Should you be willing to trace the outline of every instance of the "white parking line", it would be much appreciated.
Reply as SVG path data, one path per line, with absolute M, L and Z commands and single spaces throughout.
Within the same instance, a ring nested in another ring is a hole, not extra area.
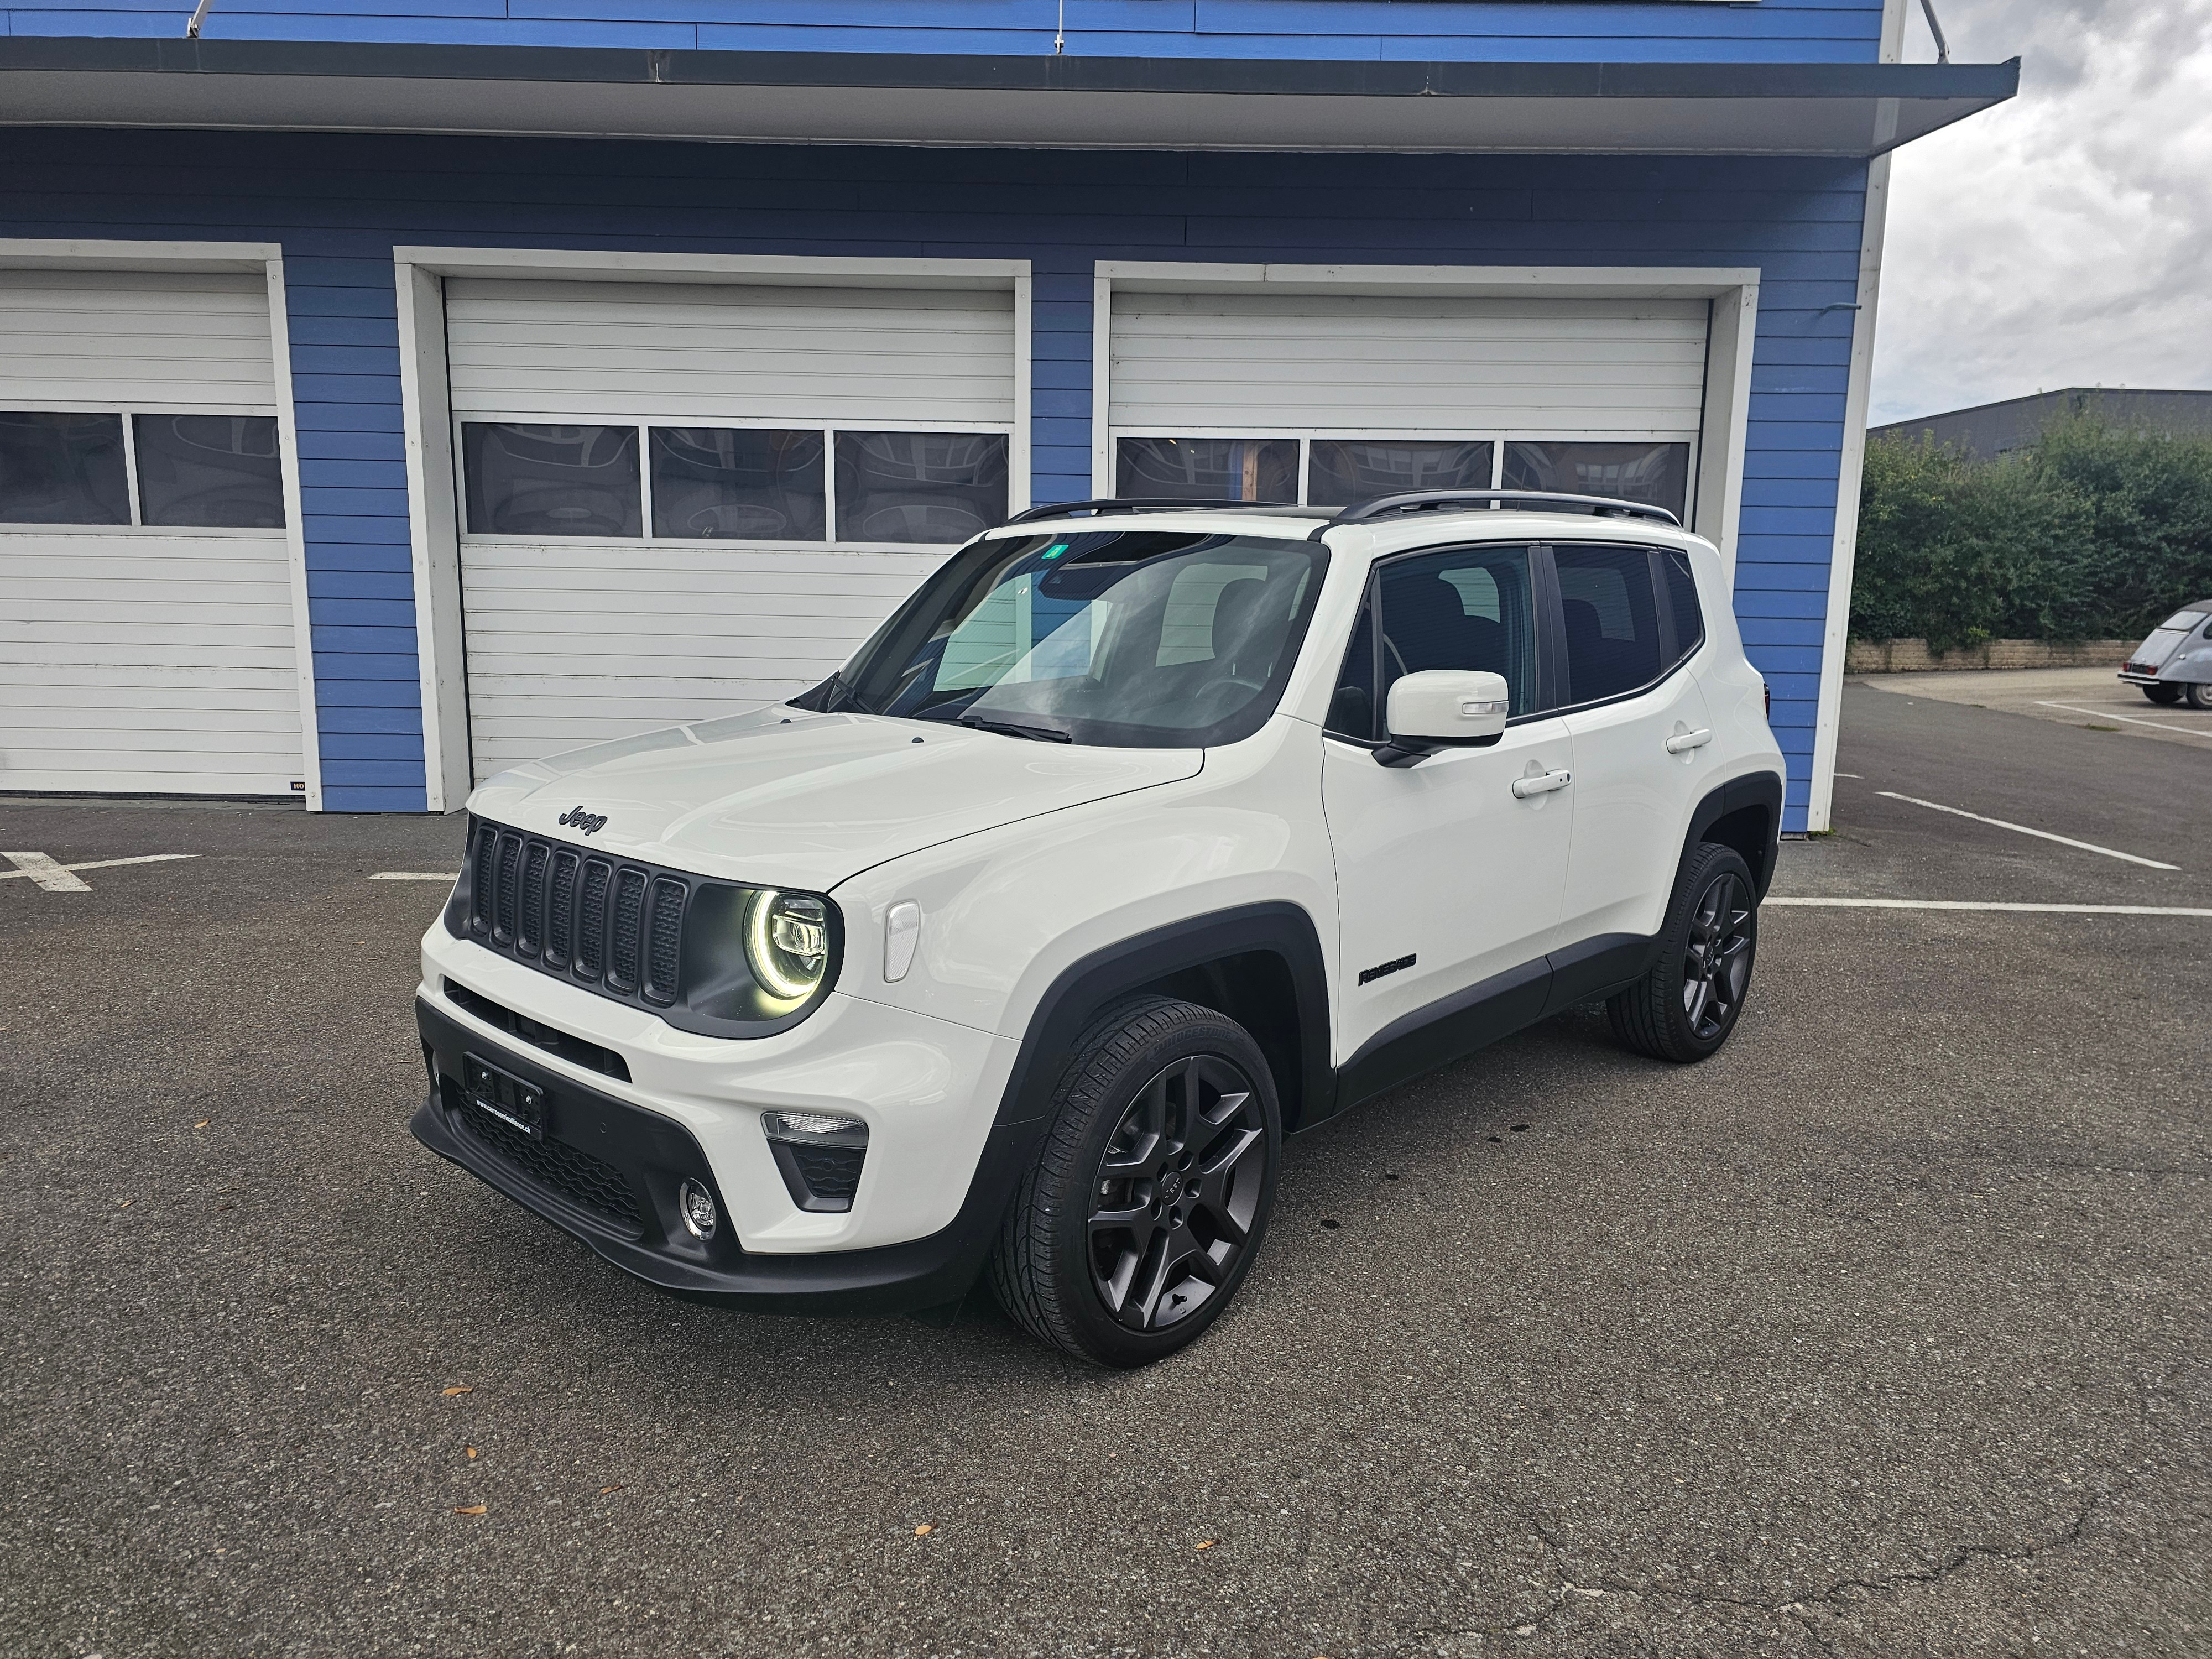
M 77 862 L 67 865 L 58 864 L 45 854 L 34 852 L 0 852 L 0 855 L 18 866 L 15 870 L 0 872 L 0 880 L 27 878 L 46 890 L 61 892 L 82 892 L 92 890 L 72 872 L 82 871 L 191 859 L 201 855 L 185 854 L 165 854 Z
M 2151 729 L 2212 740 L 2212 730 L 2196 729 L 2136 716 L 2125 716 L 2106 710 L 2090 709 L 2054 702 L 2039 700 L 2037 705 L 2084 714 L 2098 720 L 2109 720 L 2144 726 Z
M 2145 858 L 1937 803 L 1889 791 L 1881 791 L 1878 795 L 1950 814 L 2143 866 L 2166 871 L 2178 871 L 2181 866 Z
M 1765 906 L 2041 913 L 2088 915 L 2114 915 L 2212 917 L 2212 908 L 1870 898 L 1780 896 L 1770 895 L 1763 902 Z
M 457 881 L 459 872 L 390 872 L 371 873 L 368 879 L 381 881 L 408 881 L 434 882 L 450 884 Z

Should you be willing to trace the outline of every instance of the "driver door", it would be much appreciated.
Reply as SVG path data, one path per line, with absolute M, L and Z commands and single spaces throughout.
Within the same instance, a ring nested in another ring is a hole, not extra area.
M 1322 799 L 1335 860 L 1339 903 L 1338 1054 L 1342 1060 L 1379 1036 L 1394 1036 L 1470 1000 L 1470 991 L 1503 997 L 1502 1011 L 1541 1006 L 1550 972 L 1543 959 L 1559 933 L 1571 838 L 1571 738 L 1564 719 L 1546 714 L 1539 672 L 1545 629 L 1539 623 L 1531 548 L 1488 545 L 1413 556 L 1378 565 L 1345 661 L 1323 743 Z M 1508 730 L 1493 747 L 1448 749 L 1404 768 L 1377 763 L 1389 688 L 1401 674 L 1437 669 L 1486 670 L 1505 677 L 1510 697 Z

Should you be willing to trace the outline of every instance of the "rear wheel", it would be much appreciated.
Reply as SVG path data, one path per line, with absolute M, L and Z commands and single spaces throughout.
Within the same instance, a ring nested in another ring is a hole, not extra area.
M 2181 687 L 2172 685 L 2146 685 L 2140 688 L 2148 700 L 2154 704 L 2171 706 L 2180 702 L 2184 694 Z
M 1190 1343 L 1218 1317 L 1249 1270 L 1273 1206 L 1280 1141 L 1279 1112 L 1272 1078 L 1257 1045 L 1235 1021 L 1197 1005 L 1153 997 L 1111 1010 L 1079 1038 L 1055 1092 L 1055 1118 L 1038 1157 L 1018 1189 L 992 1263 L 993 1289 L 1011 1316 L 1041 1340 L 1098 1365 L 1129 1367 L 1151 1364 Z
M 2187 697 L 2190 708 L 2199 710 L 2212 710 L 2212 684 L 2201 683 L 2190 685 L 2187 689 Z
M 1607 1012 L 1614 1034 L 1629 1047 L 1650 1056 L 1683 1063 L 1701 1060 L 1720 1049 L 1739 1019 L 1748 989 L 1756 951 L 1757 902 L 1753 881 L 1743 859 L 1730 848 L 1701 842 L 1685 861 L 1662 926 L 1659 957 L 1643 981 L 1608 1000 Z

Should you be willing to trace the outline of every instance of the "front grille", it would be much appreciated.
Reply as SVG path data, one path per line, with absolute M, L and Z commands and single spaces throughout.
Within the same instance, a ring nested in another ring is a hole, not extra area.
M 453 1079 L 445 1078 L 443 1097 L 450 1117 L 469 1134 L 516 1170 L 634 1240 L 644 1237 L 644 1214 L 627 1181 L 615 1167 L 586 1152 L 554 1139 L 537 1139 L 466 1103 Z
M 682 995 L 683 938 L 686 915 L 696 891 L 696 878 L 480 822 L 473 829 L 468 914 L 455 927 L 500 953 L 625 1001 L 667 1008 Z

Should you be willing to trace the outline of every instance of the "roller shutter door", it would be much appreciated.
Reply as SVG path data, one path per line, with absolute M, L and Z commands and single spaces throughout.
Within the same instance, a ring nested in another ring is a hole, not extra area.
M 963 539 L 1006 512 L 1014 396 L 1013 297 L 1006 291 L 452 278 L 446 285 L 449 368 L 461 500 L 461 569 L 472 765 L 478 779 L 521 760 L 645 729 L 750 709 L 820 681 Z
M 267 290 L 259 275 L 0 270 L 0 787 L 33 791 L 286 794 L 302 782 L 302 742 Z
M 1337 501 L 1412 486 L 1512 487 L 1633 496 L 1686 509 L 1704 394 L 1708 309 L 1705 301 L 1133 291 L 1113 297 L 1107 481 L 1118 493 Z

